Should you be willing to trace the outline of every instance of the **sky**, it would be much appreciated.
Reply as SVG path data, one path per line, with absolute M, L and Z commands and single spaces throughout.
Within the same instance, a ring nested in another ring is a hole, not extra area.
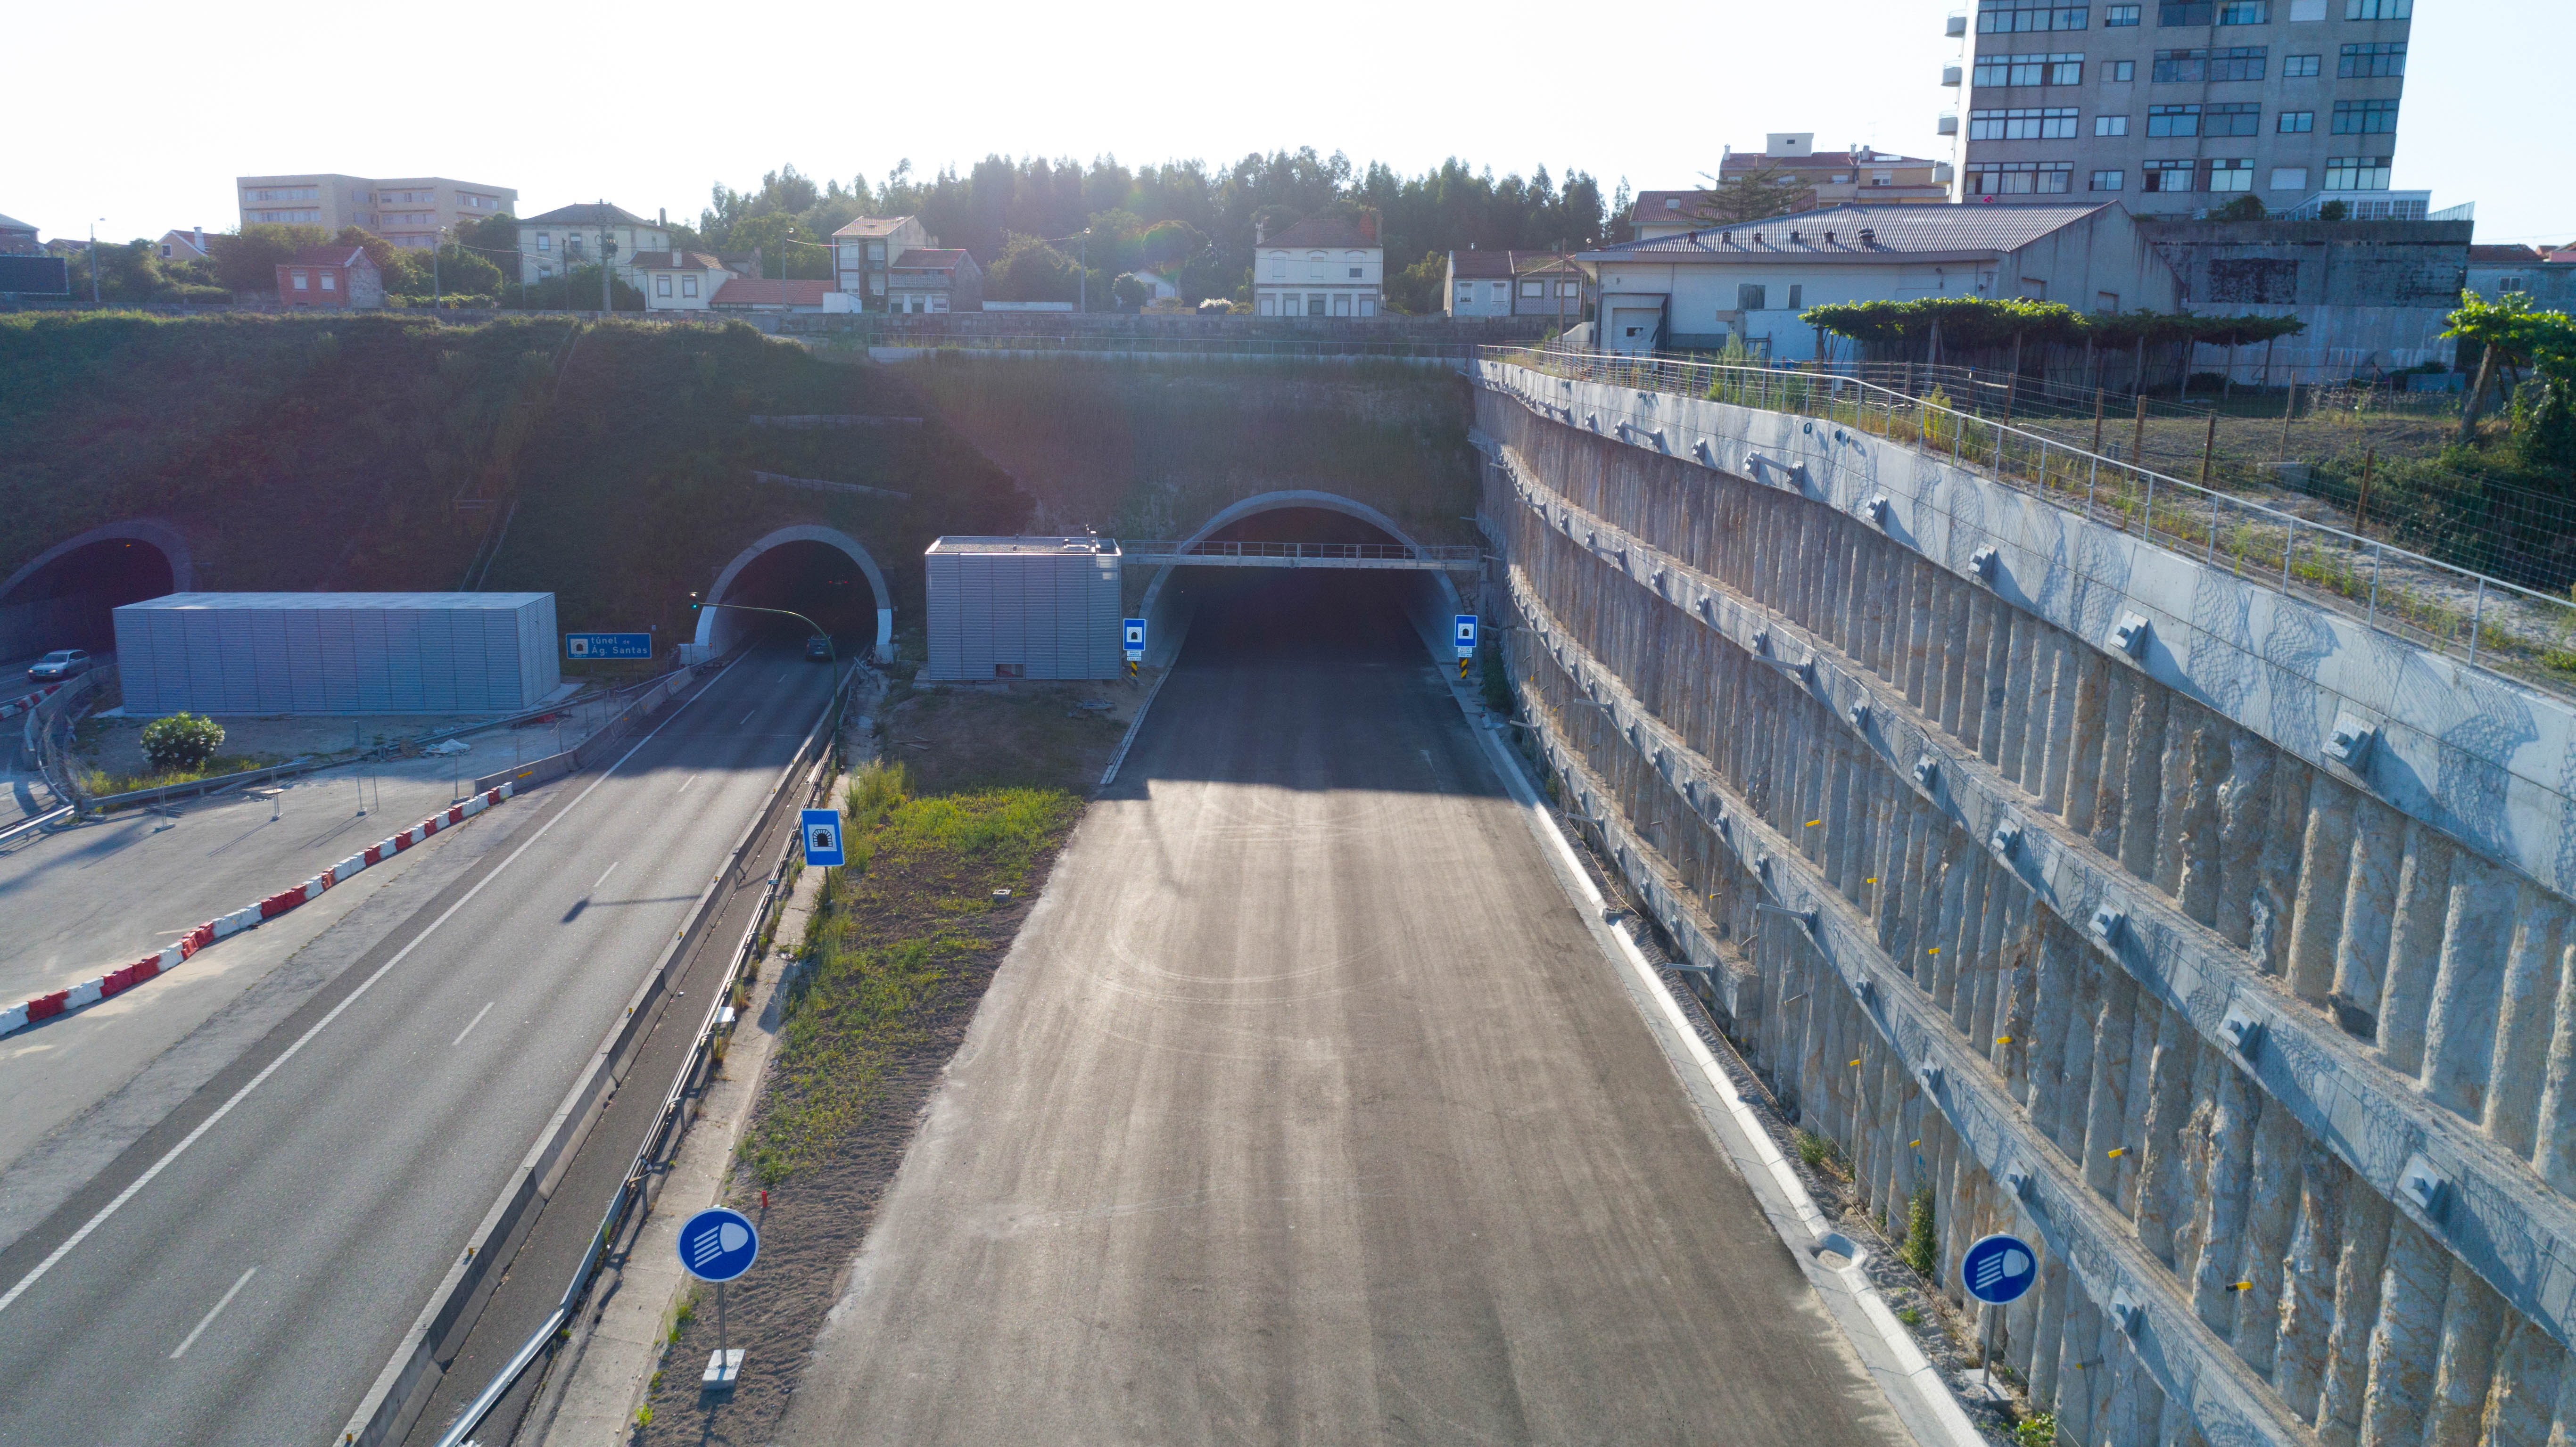
M 1686 187 L 1715 168 L 1723 146 L 1759 150 L 1768 131 L 1813 131 L 1820 150 L 1860 143 L 1910 155 L 1949 156 L 1934 121 L 1957 100 L 1937 79 L 1957 51 L 1942 21 L 1971 0 L 1636 0 L 1621 4 L 1233 4 L 1186 11 L 1086 11 L 1001 0 L 971 8 L 785 5 L 738 11 L 636 0 L 610 7 L 187 6 L 143 3 L 28 7 L 13 19 L 12 111 L 51 118 L 0 165 L 0 210 L 55 236 L 157 237 L 164 229 L 236 225 L 235 175 L 317 172 L 386 177 L 429 174 L 517 189 L 521 215 L 604 197 L 636 213 L 694 220 L 716 182 L 747 188 L 784 162 L 811 176 L 879 180 L 902 159 L 923 175 L 996 153 L 1151 163 L 1307 146 L 1418 173 L 1453 155 L 1496 173 L 1581 170 L 1640 189 Z M 2474 200 L 2480 242 L 2576 240 L 2576 194 L 2552 136 L 2576 45 L 2576 8 L 2558 0 L 2417 0 L 2393 185 L 2433 191 L 2436 208 Z M 464 32 L 477 13 L 491 17 L 488 41 Z

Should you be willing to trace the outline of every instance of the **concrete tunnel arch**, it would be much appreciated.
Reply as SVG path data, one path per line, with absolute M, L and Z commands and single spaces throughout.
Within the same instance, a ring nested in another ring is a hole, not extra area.
M 881 568 L 860 543 L 836 529 L 807 523 L 776 529 L 742 550 L 721 571 L 706 596 L 709 601 L 722 602 L 742 571 L 762 555 L 782 545 L 799 542 L 820 543 L 839 550 L 857 564 L 875 596 L 877 623 L 872 658 L 880 664 L 892 661 L 894 612 L 891 593 Z M 741 614 L 720 608 L 701 609 L 694 643 L 710 652 L 720 652 L 741 637 L 745 628 Z
M 1225 527 L 1265 512 L 1293 509 L 1331 511 L 1365 523 L 1410 548 L 1423 546 L 1379 509 L 1337 494 L 1314 490 L 1293 489 L 1263 493 L 1235 502 L 1217 512 L 1182 541 L 1184 546 L 1201 542 Z M 1166 595 L 1166 586 L 1183 564 L 1163 567 L 1144 592 L 1138 611 L 1148 622 L 1152 646 L 1148 662 L 1167 667 L 1176 657 L 1187 622 L 1186 607 Z M 1435 663 L 1446 666 L 1454 660 L 1449 616 L 1469 612 L 1446 569 L 1427 572 L 1433 586 L 1416 595 L 1424 602 L 1435 597 L 1446 611 L 1412 607 L 1408 611 Z
M 169 522 L 150 518 L 125 520 L 89 529 L 43 551 L 0 581 L 0 658 L 71 644 L 53 641 L 67 629 L 90 635 L 77 644 L 99 650 L 113 647 L 111 613 L 116 604 L 195 589 L 193 564 L 184 535 Z M 70 580 L 51 577 L 79 564 L 81 554 L 116 542 L 150 547 L 168 567 L 169 586 L 158 591 L 125 589 L 136 596 L 109 598 L 96 589 L 68 593 L 55 585 Z M 21 598 L 22 591 L 39 595 Z

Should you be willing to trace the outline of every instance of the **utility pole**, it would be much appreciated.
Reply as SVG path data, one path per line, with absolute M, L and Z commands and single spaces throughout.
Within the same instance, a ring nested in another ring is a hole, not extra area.
M 93 294 L 93 310 L 101 308 L 98 270 L 96 236 L 96 222 L 105 218 L 97 218 L 92 221 L 89 232 L 88 252 Z
M 602 285 L 602 309 L 604 321 L 612 310 L 611 266 L 616 244 L 608 229 L 607 204 L 602 196 L 599 202 L 600 249 L 603 270 Z
M 440 226 L 434 235 L 432 248 L 434 309 L 443 309 L 443 289 L 440 282 L 439 265 L 439 252 L 442 247 L 446 228 Z
M 1087 226 L 1080 234 L 1078 248 L 1078 310 L 1087 312 L 1087 240 L 1092 231 Z

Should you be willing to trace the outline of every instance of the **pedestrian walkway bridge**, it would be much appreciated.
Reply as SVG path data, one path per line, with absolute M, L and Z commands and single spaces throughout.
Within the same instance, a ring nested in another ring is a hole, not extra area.
M 1120 551 L 1126 565 L 1201 565 L 1292 568 L 1307 567 L 1432 571 L 1457 570 L 1472 571 L 1480 565 L 1480 549 L 1474 546 L 1307 542 L 1156 540 L 1120 540 Z

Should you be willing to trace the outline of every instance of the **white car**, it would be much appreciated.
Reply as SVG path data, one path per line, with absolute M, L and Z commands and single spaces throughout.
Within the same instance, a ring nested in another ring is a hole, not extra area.
M 29 668 L 27 677 L 34 681 L 59 681 L 87 672 L 92 666 L 91 656 L 85 651 L 76 649 L 61 649 L 48 653 Z

